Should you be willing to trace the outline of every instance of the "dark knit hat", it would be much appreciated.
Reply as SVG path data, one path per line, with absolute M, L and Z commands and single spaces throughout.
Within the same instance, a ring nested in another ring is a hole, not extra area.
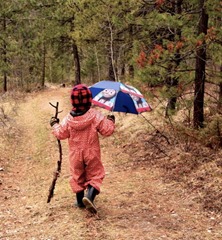
M 73 87 L 71 94 L 71 103 L 73 107 L 73 109 L 72 110 L 76 112 L 81 112 L 86 111 L 90 109 L 92 100 L 92 96 L 91 92 L 88 87 L 84 84 L 79 84 Z

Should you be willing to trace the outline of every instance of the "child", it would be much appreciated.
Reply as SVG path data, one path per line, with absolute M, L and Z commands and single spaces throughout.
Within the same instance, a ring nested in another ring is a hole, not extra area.
M 59 124 L 59 120 L 53 117 L 50 122 L 50 124 L 53 128 L 53 133 L 55 137 L 61 140 L 68 139 L 69 147 L 69 155 L 71 178 L 70 183 L 72 190 L 76 195 L 77 202 L 76 205 L 81 208 L 86 207 L 91 212 L 96 213 L 97 210 L 93 202 L 96 195 L 100 193 L 100 189 L 105 173 L 101 160 L 99 140 L 98 132 L 99 133 L 104 136 L 109 136 L 114 132 L 115 124 L 115 118 L 113 115 L 103 116 L 102 114 L 91 107 L 92 95 L 88 87 L 84 84 L 80 84 L 73 87 L 71 94 L 71 103 L 73 107 L 72 111 L 62 120 L 61 124 Z M 84 190 L 87 189 L 87 195 L 84 197 Z

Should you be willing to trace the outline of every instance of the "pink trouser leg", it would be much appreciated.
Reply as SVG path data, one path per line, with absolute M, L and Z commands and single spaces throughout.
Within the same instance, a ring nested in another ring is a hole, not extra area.
M 100 159 L 100 152 L 96 150 L 96 154 L 87 154 L 88 156 L 83 157 L 83 151 L 82 154 L 79 152 L 73 156 L 69 156 L 71 157 L 70 162 L 70 169 L 71 175 L 70 184 L 73 192 L 76 193 L 81 191 L 87 188 L 88 185 L 90 185 L 97 189 L 99 193 L 100 191 L 100 187 L 102 183 L 105 176 L 105 172 L 104 168 Z M 84 158 L 84 161 L 80 159 Z

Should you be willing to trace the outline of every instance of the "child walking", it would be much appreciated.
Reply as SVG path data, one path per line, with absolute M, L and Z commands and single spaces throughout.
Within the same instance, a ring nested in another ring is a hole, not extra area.
M 75 85 L 71 92 L 71 103 L 73 107 L 70 113 L 65 116 L 63 120 L 59 124 L 59 119 L 52 117 L 50 124 L 53 128 L 52 132 L 55 137 L 60 140 L 68 139 L 69 149 L 69 157 L 71 178 L 70 183 L 72 191 L 76 194 L 76 206 L 82 208 L 86 207 L 91 212 L 96 213 L 97 211 L 94 202 L 96 195 L 100 193 L 100 187 L 105 176 L 104 168 L 101 159 L 99 139 L 99 133 L 104 136 L 109 136 L 114 132 L 115 126 L 115 117 L 112 115 L 105 116 L 101 113 L 93 108 L 91 108 L 92 99 L 92 95 L 89 88 L 83 84 Z M 83 193 L 87 188 L 87 194 Z

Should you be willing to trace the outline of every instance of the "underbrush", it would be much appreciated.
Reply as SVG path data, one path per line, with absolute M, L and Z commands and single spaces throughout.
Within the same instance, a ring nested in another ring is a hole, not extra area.
M 197 131 L 193 129 L 175 124 L 166 124 L 163 126 L 157 126 L 157 128 L 149 129 L 145 128 L 142 130 L 134 132 L 133 138 L 129 138 L 128 133 L 123 129 L 119 128 L 118 134 L 120 137 L 119 141 L 123 151 L 130 156 L 128 163 L 124 165 L 127 168 L 132 167 L 130 168 L 144 167 L 148 169 L 151 168 L 158 168 L 164 181 L 168 182 L 173 181 L 178 183 L 187 190 L 189 194 L 194 195 L 194 199 L 201 204 L 204 211 L 222 212 L 222 155 L 220 129 L 220 121 L 219 117 L 215 117 L 209 126 L 201 130 Z M 135 128 L 132 122 L 131 129 Z
M 10 168 L 13 166 L 13 160 L 16 156 L 17 147 L 19 142 L 21 138 L 21 131 L 15 119 L 17 117 L 18 111 L 18 106 L 20 102 L 24 100 L 24 95 L 20 93 L 15 92 L 13 93 L 7 93 L 0 95 L 0 150 L 1 154 L 0 155 L 0 166 L 1 170 L 0 181 L 0 185 L 2 185 L 6 176 L 6 173 L 8 173 Z
M 21 133 L 21 131 L 17 124 L 16 119 L 16 118 L 18 114 L 19 103 L 24 100 L 24 94 L 23 94 L 19 92 L 8 92 L 6 93 L 1 95 L 0 98 L 0 127 L 1 141 L 0 139 L 1 144 L 0 145 L 4 151 L 0 151 L 3 153 L 5 151 L 9 151 L 11 148 L 13 143 L 17 141 L 16 139 L 18 139 Z

